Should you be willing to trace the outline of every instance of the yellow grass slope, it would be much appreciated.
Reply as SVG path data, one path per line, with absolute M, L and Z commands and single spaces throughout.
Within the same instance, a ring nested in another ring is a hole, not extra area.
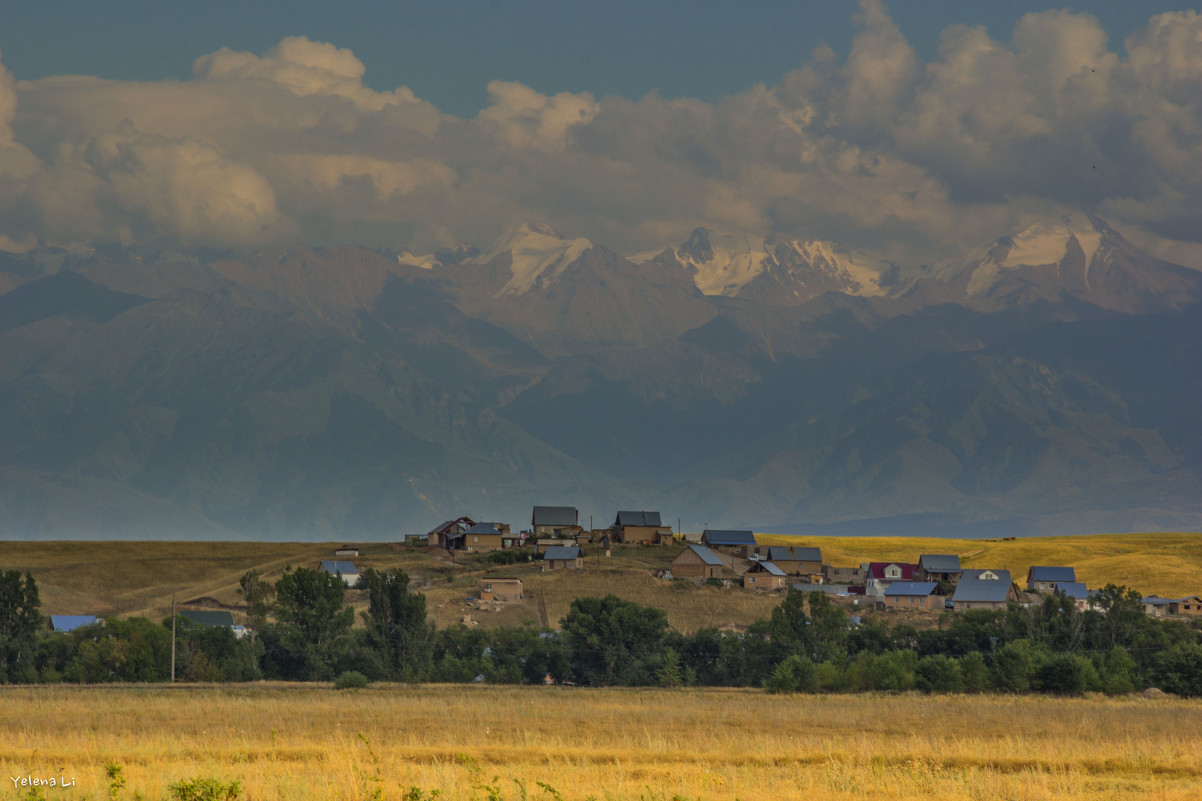
M 129 782 L 116 798 L 166 799 L 169 782 L 203 776 L 242 783 L 243 798 L 258 801 L 401 799 L 413 788 L 448 799 L 673 799 L 728 801 L 739 798 L 806 799 L 1058 799 L 1062 801 L 1186 801 L 1202 797 L 1202 702 L 1176 699 L 1060 699 L 1026 697 L 770 696 L 755 690 L 606 690 L 440 686 L 379 686 L 351 693 L 310 686 L 253 685 L 216 687 L 40 687 L 4 689 L 0 709 L 0 775 L 74 776 L 76 787 L 46 793 L 42 798 L 99 800 L 108 797 L 103 765 L 116 762 Z M 5 780 L 0 799 L 29 797 Z

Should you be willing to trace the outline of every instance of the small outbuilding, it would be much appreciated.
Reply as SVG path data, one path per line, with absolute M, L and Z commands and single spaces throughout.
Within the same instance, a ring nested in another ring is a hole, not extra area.
M 787 588 L 789 579 L 787 574 L 777 565 L 770 561 L 760 561 L 753 564 L 743 575 L 743 586 L 748 589 L 767 590 L 778 590 Z
M 357 587 L 361 578 L 358 570 L 352 562 L 343 560 L 325 560 L 320 563 L 319 572 L 325 573 L 339 576 L 346 587 Z
M 507 577 L 484 577 L 481 582 L 480 601 L 515 602 L 522 600 L 522 582 L 519 578 Z

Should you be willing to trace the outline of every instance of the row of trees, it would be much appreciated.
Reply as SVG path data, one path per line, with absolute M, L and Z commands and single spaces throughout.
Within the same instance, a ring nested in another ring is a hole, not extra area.
M 670 628 L 665 612 L 612 596 L 574 600 L 558 631 L 527 628 L 485 630 L 456 626 L 436 631 L 427 618 L 424 594 L 412 591 L 404 571 L 366 571 L 361 579 L 369 604 L 357 629 L 340 578 L 313 570 L 288 570 L 273 586 L 252 570 L 241 579 L 253 636 L 239 639 L 228 628 L 198 627 L 178 619 L 177 674 L 186 681 L 244 681 L 262 678 L 305 681 L 328 680 L 345 672 L 359 673 L 371 680 L 515 683 L 559 682 L 601 686 L 762 686 L 774 692 L 831 692 L 916 689 L 931 692 L 1125 693 L 1151 686 L 1184 695 L 1202 695 L 1202 639 L 1198 629 L 1180 621 L 1154 621 L 1144 614 L 1138 593 L 1110 585 L 1095 597 L 1097 609 L 1080 612 L 1068 598 L 1048 597 L 1041 605 L 946 615 L 937 628 L 921 630 L 869 621 L 855 627 L 825 594 L 789 591 L 772 615 L 739 633 L 706 628 L 686 636 Z M 0 578 L 0 680 L 12 682 L 58 681 L 162 681 L 170 678 L 171 619 L 155 624 L 145 619 L 111 620 L 64 635 L 42 629 L 34 580 L 11 571 Z

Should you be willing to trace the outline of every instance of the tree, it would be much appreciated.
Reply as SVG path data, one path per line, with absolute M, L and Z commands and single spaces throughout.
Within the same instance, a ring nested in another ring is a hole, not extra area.
M 815 688 L 815 665 L 808 659 L 794 653 L 777 665 L 771 674 L 764 682 L 764 688 L 771 693 L 784 693 L 813 692 Z
M 382 574 L 369 568 L 361 575 L 360 586 L 368 589 L 369 609 L 361 614 L 367 629 L 368 642 L 382 657 L 390 678 L 412 681 L 424 679 L 430 666 L 433 628 L 427 620 L 425 595 L 409 591 L 409 577 L 403 570 L 393 569 Z
M 29 573 L 23 575 L 14 569 L 0 574 L 0 682 L 24 682 L 37 680 L 34 662 L 36 647 L 36 634 L 42 624 L 39 593 L 36 583 Z
M 582 682 L 593 685 L 608 685 L 617 683 L 648 684 L 653 682 L 655 669 L 662 663 L 662 646 L 668 619 L 663 611 L 609 595 L 603 598 L 587 597 L 574 600 L 567 615 L 561 622 L 571 656 L 573 671 Z
M 354 612 L 344 601 L 344 584 L 339 576 L 305 568 L 288 568 L 277 583 L 275 613 L 277 621 L 278 646 L 283 652 L 283 659 L 300 677 L 309 680 L 328 680 L 332 677 L 340 640 L 348 635 L 354 620 Z
M 915 687 L 919 690 L 929 693 L 936 692 L 958 692 L 964 689 L 964 682 L 960 662 L 953 658 L 939 654 L 922 658 L 918 663 L 915 669 Z
M 252 569 L 244 574 L 240 580 L 240 591 L 248 605 L 248 618 L 249 628 L 256 633 L 260 632 L 266 627 L 268 614 L 271 610 L 272 600 L 275 594 L 275 586 L 261 580 L 261 574 L 256 570 Z
M 1184 696 L 1202 696 L 1202 644 L 1194 643 L 1179 643 L 1158 656 L 1155 666 L 1154 675 L 1155 679 L 1165 691 Z
M 769 635 L 775 660 L 779 662 L 791 654 L 799 654 L 815 662 L 828 661 L 838 658 L 843 654 L 847 638 L 848 624 L 845 614 L 832 604 L 828 596 L 819 590 L 806 595 L 790 588 L 779 606 L 773 609 L 769 625 Z
M 1091 602 L 1098 610 L 1102 616 L 1105 642 L 1094 645 L 1109 647 L 1130 647 L 1139 631 L 1148 624 L 1139 592 L 1129 588 L 1112 584 L 1108 584 L 1093 595 Z

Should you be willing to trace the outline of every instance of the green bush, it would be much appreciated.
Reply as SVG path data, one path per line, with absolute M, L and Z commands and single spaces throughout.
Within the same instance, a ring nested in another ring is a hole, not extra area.
M 335 678 L 334 683 L 334 687 L 339 690 L 350 689 L 359 689 L 367 687 L 370 683 L 367 677 L 361 673 L 356 671 L 344 671 Z
M 190 780 L 184 780 L 168 785 L 168 789 L 174 801 L 233 801 L 241 795 L 241 787 L 239 781 L 233 781 L 227 784 L 209 777 L 198 777 Z
M 777 664 L 771 675 L 764 682 L 764 688 L 771 693 L 782 693 L 813 692 L 815 688 L 815 665 L 810 660 L 798 655 L 794 654 Z

